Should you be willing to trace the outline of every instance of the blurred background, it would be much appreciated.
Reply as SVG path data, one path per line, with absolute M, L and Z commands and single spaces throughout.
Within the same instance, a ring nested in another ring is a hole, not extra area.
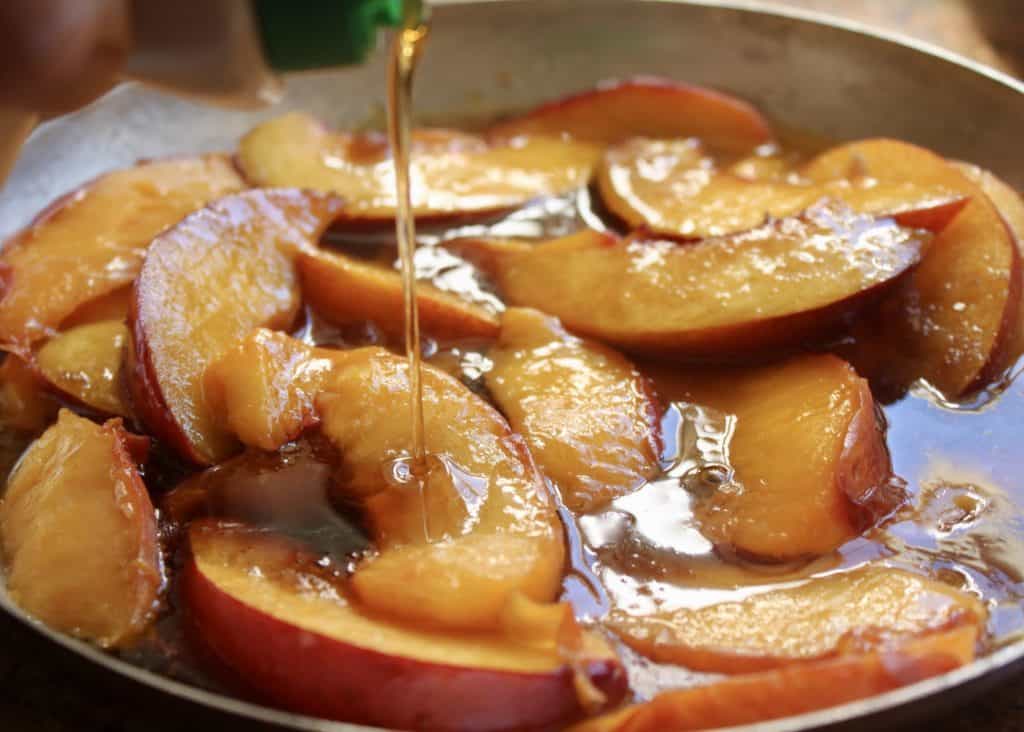
M 767 0 L 771 4 L 827 13 L 901 33 L 942 46 L 968 57 L 1020 77 L 1024 76 L 1024 3 L 1020 0 Z

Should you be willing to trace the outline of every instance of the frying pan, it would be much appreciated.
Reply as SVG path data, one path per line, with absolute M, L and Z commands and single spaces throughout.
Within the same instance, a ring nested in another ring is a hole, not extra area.
M 778 123 L 840 140 L 872 136 L 895 136 L 989 168 L 1019 189 L 1024 189 L 1024 85 L 1000 73 L 920 43 L 809 13 L 766 8 L 754 2 L 646 0 L 522 0 L 514 2 L 443 2 L 436 8 L 433 36 L 417 81 L 416 108 L 423 121 L 481 119 L 589 87 L 603 79 L 642 74 L 661 75 L 726 90 L 752 101 Z M 283 105 L 270 110 L 234 111 L 201 106 L 133 85 L 122 86 L 79 113 L 45 124 L 32 136 L 0 197 L 0 236 L 14 232 L 53 198 L 108 169 L 131 164 L 139 158 L 230 148 L 250 126 L 287 108 L 303 108 L 343 127 L 381 121 L 383 109 L 384 54 L 381 50 L 362 68 L 291 76 Z M 733 729 L 764 732 L 822 729 L 875 729 L 948 709 L 1024 666 L 1024 641 L 1006 646 L 953 673 L 859 702 L 797 717 Z M 146 671 L 37 624 L 13 606 L 0 585 L 0 607 L 56 643 L 97 665 L 176 698 L 289 729 L 352 732 L 368 728 L 299 716 L 196 688 Z

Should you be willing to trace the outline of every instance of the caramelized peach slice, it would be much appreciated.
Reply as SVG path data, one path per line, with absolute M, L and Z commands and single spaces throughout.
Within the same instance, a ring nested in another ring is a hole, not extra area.
M 737 422 L 728 451 L 737 485 L 725 485 L 697 504 L 702 529 L 712 540 L 746 554 L 777 560 L 826 554 L 860 533 L 878 514 L 889 512 L 902 497 L 890 485 L 891 465 L 868 385 L 846 362 L 832 355 L 807 355 L 769 366 L 748 369 L 668 372 L 658 380 L 668 398 L 707 406 L 736 416 Z
M 424 473 L 422 491 L 415 482 L 387 479 L 387 471 L 400 468 L 393 463 L 407 454 L 411 438 L 407 419 L 395 419 L 396 409 L 403 415 L 409 400 L 405 361 L 377 347 L 337 353 L 311 348 L 286 336 L 259 331 L 207 371 L 207 389 L 223 418 L 247 442 L 272 450 L 310 424 L 320 423 L 321 433 L 341 451 L 343 481 L 337 491 L 364 511 L 378 554 L 360 565 L 352 581 L 357 597 L 369 607 L 418 622 L 450 627 L 495 628 L 508 598 L 519 591 L 529 599 L 545 602 L 556 597 L 564 551 L 555 508 L 524 444 L 513 434 L 499 414 L 454 378 L 426 366 L 424 403 L 430 460 Z
M 417 218 L 436 218 L 460 214 L 486 213 L 519 205 L 532 198 L 565 192 L 586 184 L 599 153 L 592 146 L 544 137 L 492 144 L 474 135 L 447 130 L 426 130 L 413 133 L 412 170 L 412 205 Z M 257 126 L 241 140 L 237 160 L 246 177 L 257 186 L 291 186 L 337 193 L 345 198 L 345 218 L 360 220 L 391 220 L 395 214 L 394 168 L 384 136 L 370 133 L 351 134 L 330 132 L 317 120 L 301 113 L 292 113 Z
M 80 325 L 85 325 L 110 320 L 126 321 L 130 309 L 133 287 L 129 285 L 88 301 L 79 306 L 71 315 L 61 322 L 60 326 L 61 330 L 68 330 Z
M 769 145 L 730 163 L 725 169 L 730 174 L 744 180 L 753 181 L 783 181 L 792 180 L 797 177 L 797 170 L 800 163 L 806 159 L 806 154 L 799 150 L 783 150 L 774 145 Z
M 31 445 L 12 473 L 0 509 L 0 537 L 7 566 L 7 586 L 13 600 L 27 612 L 54 628 L 105 646 L 116 646 L 138 635 L 152 619 L 163 580 L 155 512 L 128 449 L 128 437 L 117 419 L 100 426 L 63 409 L 56 423 Z
M 513 258 L 529 253 L 535 248 L 536 244 L 517 239 L 464 237 L 466 238 L 456 238 L 443 242 L 442 247 L 486 274 L 495 275 Z M 578 240 L 582 241 L 592 237 L 601 242 L 611 242 L 617 239 L 592 231 L 577 233 Z
M 806 219 L 785 219 L 745 234 L 683 246 L 638 237 L 621 241 L 610 235 L 587 231 L 524 250 L 510 250 L 492 257 L 492 273 L 509 304 L 535 307 L 557 316 L 572 331 L 636 351 L 715 359 L 775 347 L 791 346 L 829 332 L 843 318 L 917 263 L 931 236 L 904 229 L 887 220 L 873 220 L 831 207 L 812 207 Z
M 869 697 L 948 672 L 971 662 L 974 658 L 977 633 L 973 626 L 966 626 L 902 643 L 876 652 L 830 659 L 726 679 L 707 686 L 663 693 L 649 702 L 587 721 L 571 728 L 571 732 L 660 732 L 664 730 L 699 730 L 762 722 L 826 708 Z
M 921 635 L 959 625 L 971 625 L 978 633 L 987 614 L 977 600 L 946 585 L 896 569 L 880 567 L 821 577 L 797 586 L 773 590 L 737 601 L 640 615 L 618 609 L 605 621 L 628 645 L 655 661 L 680 664 L 696 670 L 732 673 L 749 672 L 856 651 L 864 651 L 897 638 Z
M 573 139 L 598 145 L 609 145 L 632 137 L 673 138 L 699 138 L 711 146 L 731 152 L 743 153 L 771 140 L 772 132 L 766 120 L 749 103 L 713 90 L 653 77 L 639 77 L 622 81 L 605 82 L 594 89 L 544 104 L 533 110 L 495 125 L 490 130 L 491 137 L 510 138 L 525 135 L 567 136 Z
M 204 378 L 205 396 L 213 412 L 218 415 L 222 424 L 246 445 L 271 451 L 298 437 L 303 431 L 319 422 L 314 402 L 336 362 L 345 356 L 342 351 L 313 347 L 279 332 L 258 329 L 207 367 Z
M 122 365 L 129 337 L 127 326 L 121 320 L 108 320 L 75 327 L 59 334 L 44 344 L 35 355 L 36 366 L 44 378 L 58 391 L 80 403 L 103 414 L 126 416 L 130 413 L 122 392 Z
M 519 643 L 500 634 L 455 633 L 414 629 L 363 613 L 347 601 L 343 573 L 316 565 L 320 557 L 289 541 L 266 532 L 199 522 L 189 532 L 191 555 L 183 576 L 184 597 L 198 637 L 212 653 L 251 686 L 287 708 L 314 715 L 391 728 L 502 730 L 513 728 L 546 728 L 565 724 L 581 717 L 582 711 L 573 683 L 573 673 L 555 650 Z M 625 693 L 625 677 L 615 655 L 597 635 L 585 635 L 585 674 L 613 703 Z
M 1024 246 L 1024 197 L 1011 186 L 991 172 L 974 165 L 958 161 L 949 161 L 963 175 L 980 187 L 1002 216 L 1013 234 L 1019 246 Z
M 319 314 L 339 325 L 371 321 L 386 332 L 399 334 L 404 320 L 404 306 L 401 276 L 399 272 L 356 260 L 340 254 L 318 251 L 300 254 L 298 265 L 304 296 Z M 495 337 L 498 331 L 498 320 L 494 314 L 453 294 L 440 290 L 428 283 L 417 283 L 417 298 L 421 330 L 427 333 L 448 338 L 479 337 Z
M 658 470 L 660 408 L 656 404 L 650 383 L 629 361 L 609 348 L 568 335 L 556 319 L 531 309 L 512 308 L 503 314 L 500 340 L 488 355 L 494 365 L 487 375 L 487 388 L 515 431 L 524 436 L 543 473 L 556 483 L 567 506 L 575 512 L 587 511 L 635 489 Z
M 498 412 L 454 378 L 427 365 L 423 372 L 423 403 L 427 452 L 431 455 L 419 488 L 415 480 L 397 484 L 386 479 L 382 466 L 406 455 L 412 440 L 410 421 L 406 419 L 409 389 L 406 361 L 376 347 L 351 351 L 335 369 L 318 403 L 322 433 L 341 451 L 346 482 L 342 488 L 348 496 L 360 498 L 379 554 L 360 565 L 351 581 L 357 597 L 368 607 L 416 622 L 462 628 L 496 628 L 505 602 L 516 591 L 539 603 L 553 600 L 558 592 L 564 556 L 562 530 L 552 500 L 524 442 L 512 432 Z
M 1020 252 L 1024 246 L 1024 198 L 1015 190 L 992 173 L 969 164 L 954 162 L 958 170 L 979 186 L 993 204 L 1008 226 Z M 1007 324 L 1007 339 L 1004 349 L 997 359 L 1000 363 L 993 367 L 995 371 L 1012 365 L 1024 352 L 1024 293 L 1018 300 L 1017 311 L 1013 318 L 1013 322 Z M 1024 266 L 1019 276 L 1024 277 Z
M 951 399 L 973 390 L 1002 373 L 1009 364 L 1009 346 L 1021 298 L 1021 265 L 1017 243 L 1002 217 L 982 189 L 947 161 L 922 148 L 891 140 L 872 140 L 840 146 L 818 157 L 804 171 L 815 180 L 827 180 L 855 173 L 883 182 L 890 180 L 942 185 L 971 198 L 969 205 L 942 232 L 912 276 L 882 304 L 876 322 L 858 335 L 864 349 L 885 353 L 889 377 L 907 383 L 922 377 Z
M 34 368 L 14 354 L 7 354 L 0 365 L 0 422 L 4 427 L 25 433 L 38 433 L 50 424 L 58 411 L 58 402 L 47 392 L 45 382 Z
M 311 246 L 340 210 L 340 201 L 332 196 L 293 190 L 252 190 L 226 198 L 189 217 L 154 240 L 137 281 L 129 321 L 132 337 L 131 364 L 128 379 L 134 410 L 152 434 L 172 445 L 183 457 L 201 464 L 213 463 L 230 453 L 235 445 L 229 434 L 219 425 L 204 396 L 202 378 L 205 367 L 238 342 L 255 327 L 286 327 L 293 321 L 301 300 L 293 260 L 298 251 Z
M 795 179 L 781 180 L 749 180 L 731 173 L 718 171 L 713 160 L 705 156 L 695 140 L 653 140 L 640 138 L 627 141 L 608 150 L 598 171 L 597 181 L 602 198 L 609 210 L 633 228 L 642 227 L 653 233 L 672 237 L 699 238 L 736 233 L 760 226 L 770 219 L 797 215 L 816 202 L 823 200 L 840 201 L 858 213 L 894 216 L 898 223 L 909 225 L 947 224 L 952 214 L 941 215 L 943 209 L 959 210 L 965 203 L 963 194 L 940 182 L 878 181 L 872 178 L 854 177 L 817 183 Z
M 245 187 L 228 158 L 219 154 L 202 157 L 155 161 L 107 174 L 55 202 L 27 228 L 4 246 L 0 259 L 3 286 L 0 301 L 0 346 L 26 354 L 27 345 L 49 335 L 82 304 L 131 283 L 139 272 L 147 247 L 154 236 L 212 200 Z

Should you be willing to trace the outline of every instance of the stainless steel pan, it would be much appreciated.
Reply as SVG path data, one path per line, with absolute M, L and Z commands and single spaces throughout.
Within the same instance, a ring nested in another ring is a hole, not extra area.
M 444 3 L 436 9 L 434 33 L 416 91 L 418 112 L 426 119 L 487 117 L 591 86 L 601 79 L 653 73 L 727 90 L 753 101 L 780 123 L 842 139 L 882 135 L 903 138 L 992 169 L 1016 187 L 1024 189 L 1024 85 L 998 73 L 922 44 L 804 13 L 768 9 L 754 2 L 645 0 L 524 0 L 517 2 Z M 135 159 L 204 150 L 231 149 L 237 138 L 257 121 L 282 111 L 235 112 L 203 107 L 127 85 L 75 115 L 46 124 L 34 134 L 0 198 L 0 236 L 13 232 L 53 198 L 109 168 L 131 164 Z M 741 729 L 774 732 L 822 728 L 869 729 L 927 714 L 938 714 L 1024 666 L 1024 643 L 1017 642 L 946 676 L 842 707 Z M 285 107 L 307 109 L 345 127 L 380 119 L 383 106 L 383 60 L 380 54 L 361 69 L 291 77 Z M 0 586 L 0 606 L 57 643 L 107 669 L 181 699 L 287 728 L 339 732 L 366 728 L 298 716 L 208 692 L 149 673 L 33 623 L 8 601 Z

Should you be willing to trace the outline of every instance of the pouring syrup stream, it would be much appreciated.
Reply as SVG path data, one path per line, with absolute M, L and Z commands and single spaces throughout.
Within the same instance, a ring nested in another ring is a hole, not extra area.
M 431 540 L 425 485 L 428 470 L 423 409 L 422 364 L 414 259 L 416 244 L 415 220 L 412 206 L 411 149 L 412 84 L 416 66 L 429 32 L 427 6 L 424 0 L 403 0 L 403 24 L 392 43 L 387 80 L 388 100 L 387 109 L 389 141 L 394 165 L 396 200 L 396 233 L 401 269 L 403 290 L 405 346 L 409 377 L 409 415 L 411 422 L 410 459 L 398 461 L 391 466 L 391 477 L 399 483 L 414 484 L 419 494 L 424 536 L 427 541 Z
M 396 231 L 403 284 L 405 347 L 409 366 L 411 435 L 411 477 L 418 480 L 422 493 L 422 481 L 418 479 L 426 471 L 426 455 L 422 401 L 421 353 L 414 258 L 416 244 L 415 225 L 411 199 L 411 125 L 412 85 L 415 68 L 428 34 L 428 9 L 423 0 L 406 0 L 403 4 L 403 25 L 393 42 L 388 72 L 388 134 L 394 161 L 396 192 Z

